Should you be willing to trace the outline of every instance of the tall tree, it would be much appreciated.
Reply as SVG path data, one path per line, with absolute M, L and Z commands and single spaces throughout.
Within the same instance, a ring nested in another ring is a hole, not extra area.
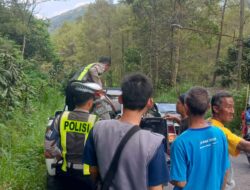
M 223 31 L 224 21 L 224 17 L 226 9 L 227 4 L 227 0 L 224 0 L 224 2 L 221 13 L 220 31 L 220 35 L 219 33 L 218 38 L 217 48 L 215 62 L 215 67 L 216 67 L 219 61 L 220 54 L 221 48 L 221 43 Z M 216 68 L 213 75 L 212 86 L 216 85 L 215 84 L 217 75 L 216 72 Z
M 243 46 L 243 35 L 244 21 L 245 17 L 244 19 L 244 0 L 240 0 L 240 23 L 239 32 L 238 47 L 239 47 L 237 59 L 237 68 L 238 72 L 237 85 L 237 89 L 239 89 L 241 84 L 241 67 Z

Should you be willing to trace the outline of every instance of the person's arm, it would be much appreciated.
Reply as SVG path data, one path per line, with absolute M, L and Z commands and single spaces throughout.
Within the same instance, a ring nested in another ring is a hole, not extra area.
M 157 186 L 149 187 L 149 190 L 163 190 L 163 186 L 161 185 Z
M 246 152 L 250 153 L 250 142 L 243 139 L 241 139 L 241 140 L 238 144 L 237 146 L 237 150 Z
M 93 133 L 93 128 L 90 132 L 84 148 L 83 157 L 83 161 L 82 159 L 83 164 L 88 164 L 90 166 L 89 171 L 92 178 L 96 183 L 99 175 L 98 165 L 97 162 L 97 158 L 95 149 Z
M 94 166 L 90 166 L 90 174 L 92 179 L 94 183 L 97 183 L 99 176 L 99 171 L 98 167 Z
M 229 153 L 231 156 L 237 156 L 239 155 L 241 150 L 240 149 L 241 147 L 238 148 L 238 146 L 240 142 L 242 139 L 242 138 L 238 136 L 233 133 L 228 129 L 224 127 L 220 128 L 224 133 L 226 137 L 228 143 L 228 147 Z
M 186 184 L 186 181 L 181 182 L 179 181 L 172 180 L 170 183 L 175 186 L 182 188 L 184 188 Z
M 168 169 L 165 155 L 166 145 L 166 141 L 164 140 L 163 142 L 157 150 L 155 154 L 151 160 L 148 166 L 148 188 L 151 190 L 158 190 L 163 189 L 163 184 L 167 184 L 169 180 L 169 173 Z
M 59 116 L 55 118 L 51 126 L 46 129 L 44 145 L 45 149 L 44 154 L 46 159 L 47 158 L 52 158 L 56 157 L 58 161 L 59 160 L 61 159 L 61 152 L 58 146 L 59 138 L 59 126 L 60 118 Z
M 181 119 L 178 117 L 172 114 L 168 114 L 163 117 L 164 119 L 177 122 L 179 125 L 181 123 Z
M 228 170 L 230 169 L 228 169 L 225 174 L 224 177 L 223 185 L 221 190 L 225 190 L 226 186 L 227 179 L 230 171 Z
M 228 176 L 230 173 L 230 166 L 229 153 L 228 142 L 226 137 L 224 133 L 222 133 L 223 137 L 223 139 L 222 137 L 223 147 L 224 151 L 223 149 L 224 154 L 222 158 L 222 171 L 224 171 L 225 172 L 223 177 L 223 181 L 221 190 L 223 190 L 227 187 L 226 186 Z
M 171 146 L 171 153 L 170 158 L 171 156 L 171 162 L 170 177 L 171 181 L 170 183 L 177 187 L 184 188 L 186 185 L 186 180 L 187 166 L 187 162 L 185 158 L 185 154 L 181 147 L 181 145 L 177 138 Z
M 102 82 L 99 75 L 97 66 L 92 66 L 94 67 L 90 68 L 89 73 L 93 81 L 98 84 L 102 87 Z

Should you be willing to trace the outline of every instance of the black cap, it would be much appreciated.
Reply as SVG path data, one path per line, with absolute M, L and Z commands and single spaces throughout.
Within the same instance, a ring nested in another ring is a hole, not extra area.
M 108 56 L 103 56 L 99 58 L 99 63 L 108 64 L 110 65 L 111 63 L 111 58 Z

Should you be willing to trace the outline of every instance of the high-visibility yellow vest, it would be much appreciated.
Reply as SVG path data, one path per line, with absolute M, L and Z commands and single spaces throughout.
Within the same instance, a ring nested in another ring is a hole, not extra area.
M 73 120 L 69 120 L 68 117 L 70 113 L 69 111 L 64 111 L 61 117 L 60 124 L 60 137 L 62 152 L 63 163 L 61 169 L 66 172 L 67 170 L 67 133 L 73 133 L 84 134 L 85 136 L 85 142 L 83 142 L 85 146 L 85 144 L 88 137 L 89 133 L 93 127 L 93 126 L 97 119 L 97 116 L 95 115 L 89 114 L 88 120 L 86 121 Z M 84 164 L 83 167 L 83 171 L 84 175 L 89 175 L 89 165 Z
M 77 79 L 79 81 L 83 80 L 84 76 L 85 77 L 89 70 L 95 63 L 94 63 L 87 65 L 80 74 Z

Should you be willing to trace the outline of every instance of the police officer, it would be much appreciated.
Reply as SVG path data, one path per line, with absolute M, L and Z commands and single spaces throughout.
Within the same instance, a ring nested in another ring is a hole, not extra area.
M 55 164 L 56 170 L 56 176 L 48 178 L 48 184 L 47 189 L 88 189 L 92 190 L 92 185 L 91 181 L 89 177 L 89 166 L 82 164 L 83 155 L 82 154 L 86 140 L 88 137 L 89 133 L 97 119 L 96 115 L 88 114 L 93 105 L 94 97 L 96 91 L 101 90 L 100 86 L 94 83 L 83 83 L 78 81 L 70 83 L 70 87 L 72 91 L 72 98 L 75 108 L 73 111 L 65 111 L 61 114 L 55 118 L 51 126 L 47 128 L 45 139 L 45 158 L 52 158 L 56 156 L 57 164 Z
M 74 75 L 70 80 L 68 85 L 66 89 L 66 105 L 68 106 L 68 110 L 72 111 L 74 108 L 73 102 L 71 96 L 72 92 L 71 94 L 70 83 L 73 81 L 81 81 L 85 83 L 86 82 L 93 82 L 99 85 L 100 85 L 101 88 L 103 88 L 103 85 L 101 80 L 100 77 L 104 72 L 108 71 L 111 65 L 111 58 L 109 57 L 103 56 L 102 58 L 101 56 L 98 63 L 92 63 L 82 68 L 77 72 Z

